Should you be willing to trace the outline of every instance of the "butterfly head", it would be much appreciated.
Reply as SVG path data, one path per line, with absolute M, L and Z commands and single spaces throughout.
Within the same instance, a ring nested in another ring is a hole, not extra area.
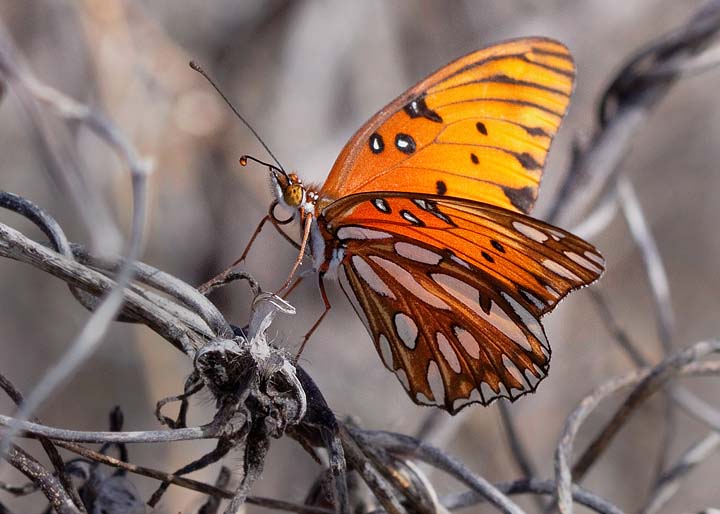
M 273 165 L 261 161 L 250 156 L 242 156 L 239 163 L 244 166 L 251 160 L 267 166 L 270 172 L 271 186 L 276 197 L 281 204 L 286 207 L 292 209 L 298 209 L 307 212 L 314 211 L 315 200 L 317 200 L 317 194 L 311 193 L 295 173 L 288 173 L 283 169 Z
M 286 206 L 292 208 L 298 208 L 305 202 L 306 194 L 306 190 L 298 176 L 293 173 L 285 175 L 274 171 L 271 176 L 276 189 L 276 193 Z

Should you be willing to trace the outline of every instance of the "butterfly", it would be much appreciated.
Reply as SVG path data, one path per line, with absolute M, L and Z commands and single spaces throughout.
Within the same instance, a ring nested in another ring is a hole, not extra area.
M 368 331 L 384 365 L 395 374 L 414 403 L 441 407 L 453 414 L 471 403 L 489 404 L 500 396 L 512 400 L 535 390 L 548 371 L 551 352 L 540 318 L 570 292 L 595 281 L 604 271 L 604 259 L 592 245 L 563 230 L 527 216 L 535 202 L 549 146 L 568 108 L 576 68 L 566 46 L 547 38 L 520 38 L 475 51 L 438 70 L 380 110 L 356 132 L 341 152 L 324 184 L 319 188 L 303 184 L 299 176 L 269 164 L 276 202 L 292 210 L 304 229 L 300 255 L 291 275 L 295 272 L 308 245 L 327 311 L 329 307 L 322 278 L 335 276 Z

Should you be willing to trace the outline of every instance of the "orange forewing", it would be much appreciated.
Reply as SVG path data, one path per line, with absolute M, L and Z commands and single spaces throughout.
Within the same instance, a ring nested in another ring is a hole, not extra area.
M 566 47 L 555 41 L 542 38 L 529 38 L 511 41 L 474 52 L 446 66 L 412 88 L 381 110 L 354 135 L 342 151 L 321 190 L 321 195 L 329 199 L 337 199 L 349 194 L 370 191 L 404 191 L 462 197 L 491 204 L 514 211 L 528 213 L 534 204 L 548 149 L 566 111 L 573 87 L 574 64 Z

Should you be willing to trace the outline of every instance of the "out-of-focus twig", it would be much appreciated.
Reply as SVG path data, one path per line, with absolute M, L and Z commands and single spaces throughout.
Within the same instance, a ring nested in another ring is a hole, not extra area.
M 660 254 L 632 185 L 626 177 L 620 175 L 617 180 L 617 188 L 620 205 L 632 236 L 639 248 L 648 274 L 648 281 L 653 292 L 653 297 L 657 314 L 658 333 L 665 355 L 669 354 L 672 349 L 672 335 L 674 331 L 674 319 L 668 278 Z
M 370 462 L 368 458 L 363 452 L 356 440 L 345 428 L 341 428 L 341 437 L 345 454 L 349 462 L 360 474 L 377 499 L 386 511 L 391 514 L 406 514 L 406 511 L 402 505 L 399 498 L 395 495 L 392 487 L 385 478 Z
M 716 432 L 711 432 L 690 447 L 671 468 L 662 473 L 644 506 L 640 509 L 639 514 L 655 514 L 666 504 L 679 489 L 681 480 L 701 463 L 720 448 L 720 434 Z
M 449 474 L 484 496 L 487 501 L 505 513 L 521 514 L 523 510 L 510 500 L 488 481 L 472 472 L 459 460 L 432 446 L 405 435 L 379 431 L 360 431 L 351 429 L 354 438 L 366 444 L 373 444 L 384 448 L 393 454 L 416 459 L 429 464 Z
M 701 363 L 697 361 L 713 352 L 720 351 L 720 341 L 704 341 L 671 355 L 656 367 L 635 370 L 622 377 L 603 383 L 581 401 L 579 405 L 566 419 L 555 455 L 555 468 L 557 488 L 558 507 L 563 514 L 572 513 L 572 502 L 570 490 L 573 472 L 580 478 L 587 470 L 639 404 L 664 385 L 667 381 L 676 376 L 713 374 L 720 370 L 720 362 L 709 362 Z M 600 402 L 618 390 L 633 384 L 638 384 L 605 428 L 578 461 L 572 473 L 568 463 L 576 435 L 584 421 Z
M 64 488 L 61 482 L 51 473 L 42 466 L 39 462 L 26 452 L 10 442 L 7 449 L 5 459 L 14 467 L 34 482 L 45 495 L 48 500 L 55 510 L 60 514 L 81 514 L 81 511 L 74 505 L 73 501 Z
M 117 284 L 114 280 L 75 261 L 67 259 L 40 244 L 33 241 L 17 231 L 0 223 L 0 256 L 7 257 L 32 265 L 95 295 L 107 294 Z M 172 343 L 177 349 L 189 355 L 194 355 L 196 348 L 202 341 L 200 337 L 189 330 L 175 318 L 133 291 L 125 289 L 124 294 L 125 305 L 131 314 L 142 320 L 152 329 Z
M 185 306 L 188 310 L 201 318 L 207 325 L 214 337 L 232 337 L 232 329 L 215 305 L 193 287 L 172 275 L 140 261 L 132 262 L 133 276 L 136 282 L 144 284 L 168 295 L 180 305 Z M 77 261 L 105 274 L 116 274 L 124 264 L 124 259 L 107 256 L 98 257 L 89 253 L 85 247 L 74 243 L 69 243 L 72 253 Z M 143 295 L 147 298 L 152 298 L 153 302 L 163 305 L 166 310 L 170 310 L 188 324 L 197 327 L 197 323 L 191 323 L 187 311 L 174 307 L 168 302 L 164 302 L 159 298 L 155 298 L 150 291 L 143 290 Z
M 57 449 L 50 439 L 43 437 L 38 437 L 40 442 L 54 468 L 54 473 L 58 478 L 60 482 L 74 502 L 76 508 L 84 512 L 85 510 L 77 489 L 66 471 L 64 462 Z M 22 394 L 4 375 L 0 374 L 0 387 L 18 407 L 23 404 L 24 398 Z M 34 417 L 32 421 L 37 421 Z
M 106 205 L 83 173 L 81 161 L 76 154 L 73 138 L 66 123 L 80 121 L 94 115 L 89 109 L 38 80 L 34 75 L 17 49 L 8 30 L 0 20 L 0 80 L 4 81 L 19 99 L 28 117 L 38 148 L 45 157 L 45 163 L 53 179 L 71 199 L 90 234 L 93 248 L 100 251 L 119 252 L 121 245 L 121 236 Z M 117 132 L 108 121 L 99 118 L 86 125 L 92 130 L 100 124 L 106 125 L 102 132 Z M 137 159 L 139 171 L 146 165 Z M 125 140 L 120 135 L 117 140 Z M 48 116 L 49 112 L 57 117 Z
M 510 410 L 510 404 L 506 401 L 499 401 L 498 406 L 500 416 L 511 453 L 516 464 L 522 474 L 522 478 L 531 479 L 538 477 L 537 472 L 528 452 L 522 441 L 514 420 L 513 414 Z M 545 507 L 540 496 L 534 495 L 533 499 L 539 512 Z
M 140 256 L 144 238 L 143 231 L 145 223 L 147 196 L 147 178 L 152 168 L 150 162 L 141 158 L 125 137 L 112 123 L 85 105 L 75 101 L 39 81 L 24 64 L 5 28 L 0 23 L 0 76 L 6 79 L 25 101 L 26 108 L 40 121 L 37 103 L 41 103 L 52 110 L 64 120 L 82 124 L 91 130 L 115 152 L 129 167 L 133 196 L 132 217 L 126 261 L 119 271 L 114 286 L 98 306 L 59 362 L 43 375 L 42 379 L 28 396 L 16 418 L 19 422 L 29 419 L 36 408 L 61 386 L 84 361 L 90 356 L 100 343 L 108 328 L 122 306 L 125 288 L 131 281 L 133 269 L 130 264 Z M 95 198 L 81 197 L 75 189 L 75 202 L 86 217 L 96 216 L 100 219 L 105 210 L 95 204 L 95 212 L 89 213 L 83 207 L 95 202 Z M 0 449 L 0 454 L 4 453 L 13 437 L 13 429 L 5 433 Z M 52 140 L 52 134 L 44 132 L 48 143 Z M 94 222 L 89 222 L 88 226 L 95 227 Z M 65 173 L 70 173 L 65 166 Z
M 682 65 L 704 48 L 720 29 L 720 1 L 709 1 L 693 15 L 685 25 L 651 43 L 628 60 L 615 80 L 607 90 L 599 109 L 600 115 L 600 129 L 588 147 L 579 152 L 562 184 L 559 192 L 546 217 L 550 222 L 567 226 L 582 216 L 616 172 L 636 134 L 645 125 L 652 111 L 682 75 Z M 658 69 L 663 70 L 660 75 L 654 72 Z M 614 109 L 609 108 L 614 103 Z
M 154 443 L 215 438 L 221 434 L 210 426 L 181 428 L 183 429 L 144 431 L 124 431 L 120 432 L 108 431 L 82 431 L 57 428 L 27 421 L 19 421 L 15 418 L 0 414 L 0 426 L 6 429 L 15 426 L 18 431 L 18 435 L 25 437 L 30 436 L 47 437 L 56 442 L 63 441 L 101 444 L 106 443 Z
M 669 357 L 653 368 L 650 372 L 636 387 L 584 453 L 577 461 L 573 468 L 573 474 L 580 480 L 597 458 L 641 403 L 647 399 L 678 373 L 678 370 L 687 364 L 695 362 L 711 353 L 720 351 L 720 341 L 708 341 L 696 344 Z
M 168 473 L 122 461 L 87 448 L 76 443 L 59 441 L 57 445 L 91 460 L 133 473 L 161 481 L 169 482 L 177 486 L 209 495 L 216 498 L 229 499 L 233 497 L 234 492 L 184 477 L 178 477 Z M 252 496 L 248 496 L 247 503 L 275 509 L 306 514 L 334 514 L 330 510 L 307 506 L 298 505 L 274 499 Z
M 75 340 L 71 344 L 58 363 L 45 373 L 40 381 L 23 404 L 16 416 L 17 422 L 29 419 L 34 411 L 54 392 L 58 390 L 80 365 L 88 359 L 101 342 L 110 325 L 121 309 L 125 293 L 125 289 L 132 279 L 133 268 L 130 264 L 140 256 L 142 246 L 147 197 L 146 181 L 147 177 L 145 172 L 133 172 L 132 181 L 134 194 L 132 223 L 127 260 L 120 270 L 114 286 L 92 314 Z M 5 433 L 0 450 L 0 454 L 4 453 L 5 447 L 12 439 L 14 430 Z
M 556 484 L 553 480 L 522 479 L 511 482 L 496 483 L 495 485 L 500 491 L 509 496 L 523 494 L 532 494 L 536 496 L 553 496 L 556 491 Z M 622 510 L 603 498 L 573 483 L 571 490 L 572 497 L 575 502 L 599 513 L 606 514 L 623 514 Z M 447 509 L 452 510 L 473 506 L 485 501 L 481 495 L 474 491 L 467 491 L 462 493 L 447 495 L 441 498 L 441 502 Z
M 674 328 L 675 324 L 669 282 L 665 268 L 658 248 L 632 184 L 624 175 L 618 175 L 616 183 L 616 187 L 619 203 L 632 237 L 640 251 L 650 287 L 654 304 L 654 309 L 659 341 L 665 357 L 672 352 Z M 663 434 L 656 466 L 656 475 L 660 474 L 664 468 L 668 457 L 668 453 L 677 426 L 676 412 L 669 400 L 665 398 L 664 413 L 665 422 L 662 428 Z

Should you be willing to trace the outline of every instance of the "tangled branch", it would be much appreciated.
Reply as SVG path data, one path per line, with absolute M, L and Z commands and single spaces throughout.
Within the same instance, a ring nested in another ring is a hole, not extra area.
M 142 246 L 149 165 L 108 119 L 37 80 L 22 62 L 6 32 L 0 29 L 0 81 L 19 96 L 49 154 L 54 155 L 59 175 L 98 242 L 103 240 L 106 221 L 97 222 L 92 209 L 82 205 L 89 188 L 75 171 L 68 171 L 67 143 L 46 129 L 49 114 L 67 124 L 84 124 L 125 161 L 133 188 L 133 221 L 124 258 L 69 242 L 61 226 L 44 209 L 17 195 L 0 191 L 0 206 L 21 215 L 39 227 L 49 242 L 37 242 L 8 225 L 0 224 L 0 256 L 28 264 L 67 283 L 73 297 L 93 313 L 59 364 L 49 372 L 27 399 L 7 376 L 0 374 L 0 386 L 19 409 L 12 415 L 0 415 L 0 456 L 29 479 L 28 485 L 0 484 L 0 490 L 17 496 L 42 491 L 52 508 L 61 513 L 95 512 L 111 504 L 125 512 L 142 512 L 147 504 L 155 507 L 170 487 L 186 488 L 208 496 L 199 513 L 217 512 L 225 501 L 225 513 L 237 513 L 245 503 L 298 513 L 317 514 L 384 511 L 392 514 L 441 512 L 488 503 L 501 512 L 517 514 L 525 512 L 512 497 L 519 494 L 536 496 L 539 507 L 546 496 L 563 513 L 571 513 L 575 502 L 601 514 L 623 512 L 608 500 L 579 485 L 641 405 L 656 394 L 666 398 L 671 417 L 679 407 L 705 424 L 709 432 L 670 466 L 662 450 L 658 476 L 641 512 L 655 514 L 680 486 L 682 479 L 720 446 L 720 412 L 674 382 L 681 378 L 719 375 L 720 361 L 707 358 L 720 350 L 720 341 L 711 340 L 676 349 L 669 285 L 661 258 L 629 180 L 621 175 L 620 162 L 635 134 L 644 126 L 652 109 L 681 77 L 710 68 L 698 56 L 720 29 L 720 2 L 710 2 L 686 24 L 632 56 L 605 93 L 600 103 L 598 132 L 586 147 L 578 149 L 560 194 L 548 216 L 552 220 L 578 219 L 581 212 L 591 212 L 579 231 L 600 231 L 611 220 L 619 204 L 642 256 L 652 289 L 663 359 L 652 364 L 617 322 L 600 291 L 593 297 L 615 339 L 628 354 L 637 369 L 599 385 L 566 417 L 555 453 L 554 478 L 541 480 L 505 404 L 501 408 L 503 424 L 522 477 L 497 484 L 470 470 L 461 459 L 426 441 L 442 424 L 434 414 L 427 415 L 420 438 L 386 431 L 370 431 L 335 415 L 310 375 L 267 337 L 276 315 L 294 315 L 295 309 L 283 299 L 263 291 L 252 277 L 239 271 L 228 276 L 223 286 L 235 280 L 249 281 L 253 307 L 246 328 L 233 327 L 206 297 L 184 281 L 138 260 Z M 113 320 L 145 324 L 192 362 L 192 372 L 176 395 L 157 401 L 156 417 L 165 430 L 123 430 L 120 411 L 114 411 L 108 431 L 82 431 L 48 426 L 32 414 L 96 349 Z M 252 487 L 263 471 L 271 442 L 286 436 L 297 442 L 322 467 L 303 504 L 250 495 Z M 214 441 L 215 448 L 171 472 L 130 463 L 128 445 L 207 439 Z M 584 423 L 601 403 L 629 388 L 623 401 L 578 459 L 573 459 L 576 437 Z M 214 485 L 184 477 L 219 461 L 233 451 L 243 456 L 236 487 L 230 488 L 231 474 L 223 467 Z M 213 398 L 214 414 L 200 426 L 188 426 L 190 400 L 203 392 Z M 439 494 L 429 475 L 418 463 L 449 475 L 457 486 L 452 494 Z M 158 488 L 148 500 L 141 499 L 128 477 L 135 474 L 158 480 Z M 19 445 L 23 439 L 37 439 L 50 460 L 52 470 Z M 163 413 L 169 403 L 181 404 L 174 418 Z M 79 456 L 64 461 L 58 447 Z M 102 444 L 98 452 L 87 444 Z

